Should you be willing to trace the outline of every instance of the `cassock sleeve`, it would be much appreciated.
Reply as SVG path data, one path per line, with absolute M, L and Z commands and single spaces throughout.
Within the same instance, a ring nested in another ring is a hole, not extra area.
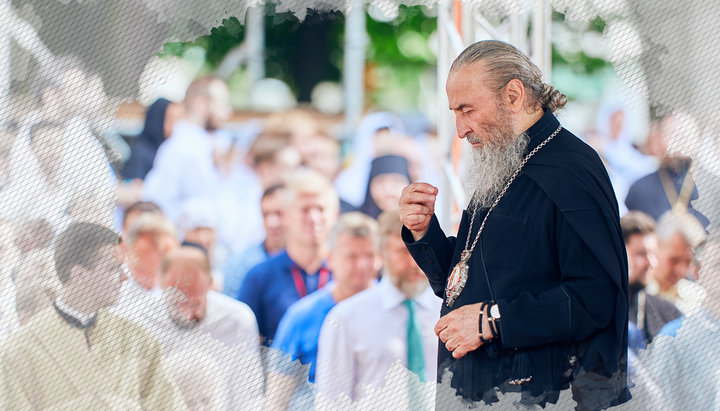
M 448 275 L 455 247 L 456 237 L 446 237 L 442 229 L 436 216 L 433 214 L 427 233 L 420 239 L 415 241 L 410 230 L 403 226 L 401 234 L 407 248 L 418 265 L 426 275 L 436 295 L 443 299 Z
M 514 298 L 498 300 L 500 315 L 500 337 L 504 348 L 526 348 L 564 341 L 579 341 L 610 325 L 615 313 L 617 290 L 610 273 L 606 273 L 598 260 L 566 220 L 560 211 L 556 211 L 556 235 L 559 268 L 561 281 L 559 285 L 539 293 L 525 292 Z M 606 243 L 609 248 L 612 243 L 609 237 Z
M 354 393 L 354 387 L 355 365 L 352 346 L 352 338 L 348 325 L 334 308 L 326 318 L 322 326 L 319 339 L 317 364 L 315 380 L 317 391 L 323 394 L 328 401 L 335 401 L 340 393 L 349 396 L 352 400 Z

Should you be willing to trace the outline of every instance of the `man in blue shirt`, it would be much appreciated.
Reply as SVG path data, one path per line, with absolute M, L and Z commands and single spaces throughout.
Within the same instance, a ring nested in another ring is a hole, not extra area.
M 316 172 L 308 170 L 303 170 L 290 177 L 286 183 L 286 251 L 250 270 L 241 285 L 238 300 L 244 302 L 253 310 L 258 322 L 259 331 L 264 345 L 269 345 L 273 338 L 280 320 L 289 306 L 303 297 L 323 287 L 330 279 L 330 272 L 324 261 L 326 254 L 326 242 L 330 230 L 338 217 L 339 209 L 339 201 L 336 193 L 328 180 Z
M 285 185 L 277 184 L 266 189 L 261 198 L 261 208 L 266 236 L 263 242 L 240 252 L 229 257 L 224 272 L 223 293 L 237 299 L 240 288 L 245 277 L 250 270 L 257 265 L 279 254 L 284 248 L 285 238 L 284 223 Z
M 327 313 L 339 302 L 369 287 L 376 281 L 380 262 L 377 250 L 377 223 L 371 218 L 361 213 L 353 212 L 342 215 L 330 235 L 328 242 L 329 249 L 328 264 L 333 273 L 333 282 L 290 306 L 280 323 L 272 347 L 278 349 L 271 352 L 268 363 L 270 367 L 267 386 L 266 397 L 274 405 L 269 409 L 286 409 L 293 394 L 297 391 L 296 400 L 292 408 L 305 408 L 296 402 L 312 399 L 312 387 L 306 383 L 298 387 L 306 379 L 305 368 L 300 365 L 310 365 L 307 381 L 314 383 L 315 367 L 320 329 Z M 290 364 L 287 354 L 292 357 L 292 361 L 299 360 Z

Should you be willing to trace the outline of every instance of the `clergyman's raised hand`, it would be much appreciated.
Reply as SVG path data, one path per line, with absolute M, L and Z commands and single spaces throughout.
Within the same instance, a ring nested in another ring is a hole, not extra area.
M 428 229 L 434 210 L 436 197 L 438 193 L 438 189 L 430 184 L 424 183 L 413 183 L 406 187 L 403 191 L 399 201 L 399 208 L 400 218 L 404 226 L 410 230 L 415 240 L 418 240 L 424 236 Z

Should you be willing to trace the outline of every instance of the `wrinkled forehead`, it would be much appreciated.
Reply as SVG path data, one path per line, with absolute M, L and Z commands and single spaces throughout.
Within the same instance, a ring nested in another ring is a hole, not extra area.
M 487 66 L 484 62 L 480 61 L 472 63 L 460 67 L 450 72 L 446 84 L 447 89 L 451 87 L 457 88 L 463 85 L 469 85 L 479 86 L 487 84 L 490 78 L 490 73 L 488 73 Z
M 491 85 L 490 79 L 485 70 L 483 63 L 473 63 L 467 66 L 462 67 L 450 73 L 446 85 L 446 89 L 449 105 L 451 110 L 462 108 L 462 106 L 472 104 L 479 104 L 490 99 L 493 94 L 490 87 Z

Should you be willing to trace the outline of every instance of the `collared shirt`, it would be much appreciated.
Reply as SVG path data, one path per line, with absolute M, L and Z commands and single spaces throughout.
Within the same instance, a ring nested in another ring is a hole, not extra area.
M 67 315 L 76 319 L 84 326 L 89 325 L 94 319 L 97 315 L 97 313 L 90 314 L 86 314 L 74 309 L 66 304 L 61 298 L 62 297 L 58 296 L 55 301 L 57 308 Z
M 220 176 L 214 164 L 212 152 L 212 143 L 210 134 L 201 127 L 186 121 L 180 121 L 173 127 L 173 134 L 159 148 L 152 168 L 145 180 L 143 190 L 143 199 L 157 203 L 171 220 L 177 222 L 181 205 L 186 200 L 199 197 L 213 199 L 218 191 L 220 183 Z
M 334 399 L 338 393 L 344 393 L 354 400 L 358 400 L 365 395 L 367 386 L 378 388 L 384 386 L 388 372 L 394 364 L 399 363 L 407 368 L 407 332 L 408 310 L 402 303 L 406 298 L 390 281 L 386 275 L 379 284 L 339 303 L 327 316 L 321 328 L 318 351 L 316 379 L 316 390 Z M 435 375 L 437 367 L 437 350 L 438 340 L 433 330 L 439 318 L 441 300 L 433 294 L 433 290 L 429 287 L 414 299 L 416 308 L 415 312 L 420 328 L 427 375 Z
M 322 324 L 327 314 L 336 304 L 331 293 L 333 284 L 328 285 L 300 300 L 290 306 L 280 322 L 275 338 L 271 346 L 291 356 L 292 361 L 299 360 L 301 364 L 311 364 L 308 377 L 309 382 L 314 382 L 319 335 Z M 289 373 L 284 360 L 277 364 L 272 364 L 277 371 L 283 373 Z
M 290 258 L 286 250 L 280 254 L 268 260 L 249 271 L 242 284 L 237 298 L 248 305 L 253 311 L 257 319 L 260 335 L 267 339 L 263 342 L 268 345 L 274 337 L 279 323 L 288 308 L 302 297 L 293 278 L 293 267 L 297 267 L 296 263 Z M 317 273 L 309 274 L 298 267 L 298 271 L 308 294 L 317 290 L 323 284 L 319 284 L 322 267 Z

